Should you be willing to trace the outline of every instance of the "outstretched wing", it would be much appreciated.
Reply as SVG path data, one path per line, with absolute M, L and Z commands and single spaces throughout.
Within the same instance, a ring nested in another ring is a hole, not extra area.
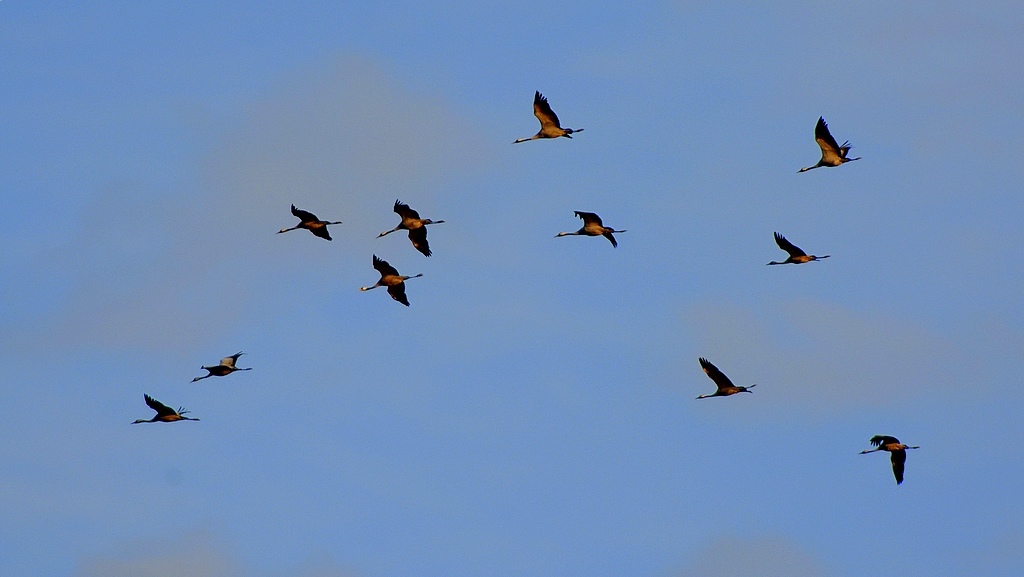
M 781 249 L 787 252 L 790 256 L 794 258 L 802 256 L 806 256 L 806 253 L 801 249 L 790 242 L 783 236 L 776 232 L 775 231 L 774 237 L 777 244 Z
M 294 204 L 291 207 L 291 212 L 294 216 L 298 218 L 303 222 L 316 222 L 320 219 L 314 214 L 304 210 L 297 209 Z
M 906 451 L 904 450 L 891 451 L 891 461 L 894 475 L 898 485 L 903 482 L 906 457 Z
M 704 371 L 715 383 L 719 389 L 734 387 L 734 385 L 729 378 L 707 359 L 702 357 L 698 359 L 700 364 Z
M 557 116 L 553 111 L 550 106 L 547 99 L 539 91 L 535 92 L 534 108 L 534 112 L 541 124 L 542 128 L 550 127 L 561 128 L 559 120 Z
M 172 408 L 167 406 L 146 394 L 144 394 L 144 398 L 147 405 L 156 412 L 158 416 L 164 416 L 177 415 L 178 413 Z
M 405 283 L 403 282 L 398 284 L 389 286 L 387 287 L 387 291 L 391 297 L 395 300 L 408 307 L 410 305 L 405 292 Z
M 873 446 L 878 447 L 884 445 L 895 444 L 899 444 L 899 440 L 897 438 L 890 436 L 878 435 L 874 435 L 870 440 L 870 442 Z
M 400 215 L 403 219 L 414 219 L 419 220 L 420 218 L 418 212 L 412 209 L 406 204 L 396 200 L 393 211 Z
M 583 219 L 585 225 L 587 224 L 594 223 L 602 227 L 604 226 L 602 220 L 598 215 L 594 213 L 578 211 L 574 211 L 574 214 L 578 217 Z
M 603 234 L 603 236 L 610 241 L 613 247 L 613 248 L 617 248 L 617 242 L 612 233 L 611 232 L 607 232 Z
M 332 241 L 330 234 L 326 225 L 318 226 L 319 227 L 310 228 L 309 231 L 316 236 L 325 240 Z
M 390 275 L 398 276 L 398 271 L 387 262 L 373 254 L 373 268 L 377 270 L 380 273 L 382 277 Z
M 830 132 L 824 118 L 820 116 L 815 128 L 815 138 L 824 155 L 825 154 L 832 153 L 838 156 L 840 147 Z
M 432 255 L 427 238 L 427 230 L 426 226 L 421 226 L 421 227 L 409 230 L 408 236 L 412 243 L 415 249 L 422 253 L 425 256 L 429 257 Z
M 237 360 L 244 352 L 240 352 L 235 354 L 221 359 L 220 365 L 223 366 L 234 368 Z

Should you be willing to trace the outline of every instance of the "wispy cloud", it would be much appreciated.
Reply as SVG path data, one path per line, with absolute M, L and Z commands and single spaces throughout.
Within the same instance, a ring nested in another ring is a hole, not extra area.
M 179 166 L 180 174 L 155 176 L 153 182 L 117 175 L 84 206 L 72 242 L 37 260 L 39 268 L 26 274 L 46 280 L 53 293 L 44 313 L 4 334 L 19 337 L 6 345 L 23 349 L 56 345 L 181 351 L 198 334 L 210 339 L 226 333 L 286 289 L 281 282 L 314 263 L 322 272 L 328 249 L 336 256 L 356 241 L 366 246 L 359 256 L 368 263 L 372 241 L 377 232 L 393 225 L 389 207 L 397 196 L 430 205 L 447 174 L 476 165 L 483 154 L 471 126 L 438 96 L 407 88 L 375 63 L 359 57 L 340 56 L 290 75 L 248 104 L 239 124 L 200 147 L 209 150 L 198 166 Z M 333 245 L 311 238 L 277 237 L 274 232 L 295 222 L 288 209 L 292 202 L 325 218 L 344 221 Z M 194 190 L 168 190 L 166 182 L 194 182 Z M 294 251 L 295 242 L 308 241 L 308 250 Z

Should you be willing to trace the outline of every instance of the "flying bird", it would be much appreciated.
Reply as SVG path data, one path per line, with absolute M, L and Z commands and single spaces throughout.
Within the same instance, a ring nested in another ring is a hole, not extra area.
M 753 393 L 749 390 L 757 385 L 753 384 L 747 387 L 739 386 L 735 386 L 728 377 L 709 361 L 701 356 L 699 362 L 703 370 L 713 381 L 717 385 L 717 389 L 715 393 L 708 395 L 699 395 L 697 399 L 719 396 L 727 396 L 743 392 Z
M 298 229 L 306 229 L 316 236 L 326 240 L 331 241 L 332 239 L 327 228 L 328 225 L 342 224 L 341 221 L 332 222 L 320 220 L 317 216 L 309 212 L 296 208 L 293 203 L 291 206 L 291 213 L 296 217 L 300 219 L 300 223 L 293 227 L 279 230 L 278 234 Z
M 403 276 L 399 275 L 397 270 L 387 262 L 373 255 L 373 268 L 379 272 L 381 277 L 375 285 L 367 287 L 360 287 L 360 291 L 367 291 L 382 286 L 386 286 L 389 294 L 393 299 L 408 307 L 409 303 L 405 291 L 404 281 L 409 279 L 423 276 L 422 273 L 412 276 Z
M 132 424 L 155 422 L 171 422 L 185 420 L 199 421 L 199 418 L 192 418 L 183 416 L 189 412 L 180 407 L 177 411 L 166 405 L 165 405 L 146 394 L 144 396 L 146 404 L 156 412 L 155 416 L 149 420 L 141 419 L 135 420 Z
M 776 242 L 781 249 L 789 253 L 789 257 L 785 261 L 779 262 L 774 261 L 767 263 L 767 265 L 794 264 L 801 264 L 817 260 L 821 260 L 830 257 L 830 255 L 817 256 L 813 255 L 808 255 L 801 249 L 793 244 L 780 234 L 775 231 L 774 236 Z
M 609 240 L 613 247 L 617 247 L 617 242 L 612 233 L 623 233 L 627 230 L 616 230 L 604 226 L 601 219 L 597 214 L 588 212 L 574 211 L 575 216 L 583 219 L 584 223 L 583 227 L 575 232 L 560 232 L 554 238 L 571 235 L 603 236 Z
M 823 166 L 831 167 L 835 167 L 847 162 L 858 160 L 862 157 L 848 158 L 847 155 L 851 148 L 849 141 L 844 142 L 843 146 L 839 146 L 834 138 L 830 133 L 827 125 L 823 117 L 820 117 L 815 128 L 815 138 L 822 152 L 822 158 L 816 165 L 802 168 L 797 172 L 803 172 Z
M 517 139 L 512 143 L 518 143 L 538 139 L 547 139 L 561 137 L 572 138 L 571 134 L 581 132 L 585 129 L 576 129 L 562 128 L 558 118 L 551 108 L 546 98 L 537 90 L 534 100 L 534 113 L 540 122 L 541 128 L 537 134 L 531 137 Z
M 200 368 L 208 371 L 207 375 L 194 378 L 191 382 L 193 382 L 213 376 L 225 376 L 236 371 L 251 370 L 251 368 L 237 368 L 235 364 L 238 358 L 245 353 L 239 352 L 235 354 L 221 359 L 220 364 L 213 366 L 204 366 Z
M 380 233 L 377 238 L 382 237 L 399 230 L 407 230 L 409 238 L 415 249 L 428 257 L 432 255 L 427 239 L 427 232 L 426 225 L 444 223 L 444 220 L 433 221 L 429 219 L 421 219 L 417 211 L 413 210 L 406 204 L 396 200 L 393 209 L 402 219 L 400 223 L 393 229 Z
M 878 451 L 885 451 L 890 452 L 892 465 L 894 476 L 898 485 L 902 483 L 904 478 L 904 471 L 907 449 L 918 449 L 918 446 L 908 446 L 902 443 L 896 438 L 891 436 L 877 435 L 870 438 L 870 443 L 877 448 L 874 449 L 861 451 L 860 455 Z

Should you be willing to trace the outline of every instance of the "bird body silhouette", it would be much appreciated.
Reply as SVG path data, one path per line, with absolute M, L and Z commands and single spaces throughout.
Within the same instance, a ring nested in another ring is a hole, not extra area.
M 213 376 L 225 376 L 236 371 L 244 371 L 251 370 L 251 368 L 237 368 L 235 364 L 238 358 L 245 353 L 239 352 L 235 354 L 221 359 L 220 364 L 212 366 L 204 366 L 200 368 L 209 371 L 207 375 L 194 378 L 191 382 L 195 382 Z
M 893 472 L 897 485 L 902 484 L 904 477 L 904 472 L 906 457 L 906 450 L 911 449 L 918 449 L 918 446 L 908 446 L 902 443 L 896 438 L 891 436 L 877 435 L 870 438 L 870 443 L 877 448 L 863 451 L 859 454 L 865 454 L 880 451 L 888 451 L 891 455 L 891 461 Z
M 788 253 L 789 257 L 784 261 L 779 262 L 773 261 L 766 264 L 768 265 L 797 264 L 801 264 L 818 260 L 822 260 L 830 257 L 830 255 L 817 256 L 813 255 L 808 255 L 801 249 L 790 242 L 783 236 L 775 231 L 774 237 L 777 244 L 780 248 Z
M 844 163 L 858 160 L 862 157 L 848 158 L 847 156 L 851 148 L 849 141 L 844 142 L 842 146 L 838 145 L 835 139 L 831 134 L 823 117 L 820 116 L 815 128 L 815 139 L 819 146 L 822 152 L 822 157 L 816 165 L 802 168 L 797 172 L 803 172 L 821 167 L 837 167 Z
M 146 423 L 151 422 L 171 422 L 185 420 L 199 421 L 199 418 L 192 418 L 183 416 L 189 412 L 181 408 L 175 410 L 164 404 L 145 394 L 144 397 L 146 404 L 157 413 L 154 417 L 148 420 L 142 419 L 135 420 L 132 424 Z
M 293 227 L 279 230 L 278 234 L 298 229 L 306 229 L 316 236 L 326 240 L 331 241 L 332 239 L 327 228 L 328 225 L 342 224 L 341 221 L 330 222 L 321 220 L 315 215 L 309 212 L 296 208 L 293 203 L 291 206 L 291 213 L 296 217 L 300 219 L 300 223 Z
M 378 238 L 382 237 L 399 230 L 407 230 L 409 238 L 415 248 L 425 256 L 429 257 L 432 253 L 427 240 L 427 232 L 426 225 L 444 223 L 444 220 L 433 221 L 429 219 L 421 219 L 417 211 L 413 210 L 406 204 L 396 200 L 393 209 L 402 219 L 400 223 L 393 229 L 379 233 Z
M 558 118 L 551 108 L 546 98 L 539 91 L 535 91 L 534 112 L 541 125 L 540 131 L 532 137 L 516 139 L 513 143 L 519 143 L 532 140 L 541 139 L 546 139 L 562 137 L 571 138 L 572 133 L 581 132 L 585 129 L 576 129 L 562 128 Z
M 561 232 L 556 235 L 555 238 L 572 235 L 599 236 L 603 236 L 609 240 L 613 247 L 617 247 L 617 242 L 612 233 L 623 233 L 627 230 L 616 230 L 604 226 L 600 217 L 594 213 L 578 211 L 574 211 L 574 215 L 584 220 L 584 225 L 578 230 L 574 232 Z
M 404 282 L 409 279 L 423 276 L 422 273 L 411 276 L 405 276 L 399 275 L 397 270 L 386 261 L 373 254 L 373 268 L 380 272 L 381 278 L 375 285 L 366 287 L 360 287 L 360 291 L 366 291 L 383 286 L 387 286 L 387 291 L 393 299 L 408 307 L 410 305 L 406 295 Z
M 747 387 L 734 385 L 730 379 L 712 363 L 701 356 L 699 362 L 703 370 L 716 385 L 717 389 L 715 393 L 708 395 L 701 395 L 696 398 L 700 399 L 719 396 L 727 396 L 743 392 L 753 393 L 749 390 L 757 385 L 753 384 Z

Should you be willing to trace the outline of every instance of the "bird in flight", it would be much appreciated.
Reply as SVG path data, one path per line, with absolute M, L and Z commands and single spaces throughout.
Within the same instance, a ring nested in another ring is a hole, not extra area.
M 906 450 L 911 449 L 918 449 L 918 446 L 908 446 L 902 443 L 896 438 L 891 436 L 877 435 L 870 438 L 870 443 L 877 448 L 863 451 L 859 454 L 865 454 L 878 451 L 888 451 L 891 455 L 891 462 L 894 476 L 898 485 L 903 482 L 906 457 Z
M 585 129 L 576 129 L 562 128 L 557 116 L 551 108 L 546 98 L 537 90 L 534 100 L 534 113 L 540 122 L 541 126 L 540 131 L 532 137 L 516 139 L 513 143 L 517 143 L 539 139 L 547 139 L 561 137 L 572 138 L 572 133 L 581 132 Z
M 627 230 L 616 230 L 604 226 L 601 219 L 597 214 L 588 212 L 574 211 L 575 215 L 584 221 L 583 227 L 574 232 L 561 232 L 556 235 L 555 238 L 572 235 L 599 236 L 603 236 L 609 240 L 613 247 L 617 247 L 617 242 L 612 233 L 623 233 Z
M 291 213 L 296 217 L 300 219 L 300 223 L 293 227 L 279 230 L 278 234 L 298 229 L 306 229 L 316 236 L 326 240 L 331 241 L 332 239 L 327 228 L 328 225 L 342 224 L 341 221 L 332 222 L 320 220 L 317 216 L 309 212 L 296 208 L 294 204 L 291 207 Z
M 144 398 L 147 405 L 156 412 L 155 416 L 149 420 L 141 419 L 135 420 L 132 424 L 155 422 L 171 422 L 185 420 L 199 421 L 199 418 L 192 418 L 183 416 L 189 412 L 180 407 L 177 411 L 166 405 L 165 405 L 146 394 L 145 393 Z
M 727 396 L 743 392 L 753 393 L 749 390 L 757 385 L 753 384 L 747 387 L 734 385 L 729 378 L 707 359 L 700 357 L 699 362 L 703 370 L 712 380 L 716 384 L 717 388 L 715 393 L 708 395 L 701 395 L 696 398 L 700 399 L 719 396 Z
M 382 286 L 386 286 L 389 294 L 393 299 L 408 307 L 409 303 L 405 291 L 405 286 L 404 282 L 409 279 L 423 276 L 422 273 L 412 276 L 405 276 L 399 275 L 397 270 L 386 261 L 373 255 L 373 268 L 380 272 L 381 278 L 375 285 L 367 287 L 360 287 L 360 291 L 367 291 Z
M 393 229 L 380 233 L 377 238 L 382 237 L 399 230 L 407 230 L 409 238 L 416 250 L 429 257 L 432 253 L 427 240 L 427 232 L 426 225 L 444 223 L 444 220 L 433 221 L 430 219 L 421 219 L 418 212 L 396 199 L 393 210 L 401 217 L 401 222 Z
M 838 145 L 836 140 L 831 134 L 823 117 L 820 117 L 815 128 L 815 139 L 822 151 L 822 158 L 816 165 L 802 168 L 797 172 L 803 172 L 820 167 L 835 167 L 847 162 L 858 160 L 862 157 L 850 158 L 846 157 L 851 148 L 849 141 L 844 142 L 842 146 Z
M 767 263 L 767 265 L 794 264 L 801 264 L 817 260 L 821 260 L 830 257 L 830 255 L 816 256 L 812 255 L 808 255 L 801 249 L 793 244 L 780 234 L 775 231 L 774 237 L 777 244 L 780 248 L 788 253 L 789 257 L 784 261 L 778 262 L 774 261 Z
M 220 364 L 212 366 L 204 366 L 200 368 L 209 371 L 207 375 L 194 378 L 191 382 L 195 382 L 213 376 L 225 376 L 236 371 L 251 370 L 251 368 L 237 368 L 235 364 L 238 358 L 245 353 L 239 352 L 235 354 L 221 359 Z

